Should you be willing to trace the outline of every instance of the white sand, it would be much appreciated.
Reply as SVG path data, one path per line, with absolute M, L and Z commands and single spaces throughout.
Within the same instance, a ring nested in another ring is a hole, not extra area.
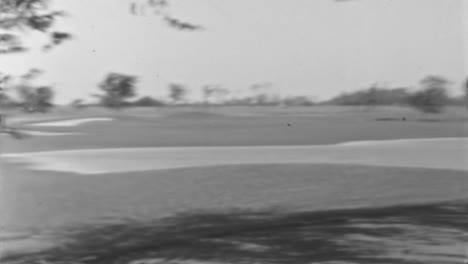
M 54 132 L 40 131 L 26 130 L 21 131 L 28 135 L 35 136 L 61 136 L 74 135 L 78 135 L 82 133 L 66 132 Z
M 351 164 L 382 166 L 411 167 L 460 170 L 467 171 L 468 167 L 468 138 L 440 138 L 438 139 L 412 139 L 353 142 L 322 146 L 243 146 L 221 147 L 165 147 L 93 149 L 4 154 L 0 156 L 8 161 L 26 163 L 30 169 L 74 173 L 87 175 L 139 171 L 157 170 L 177 168 L 209 166 L 235 164 L 274 164 L 297 163 L 308 164 L 312 163 Z
M 72 127 L 80 125 L 91 122 L 96 122 L 111 121 L 115 119 L 111 118 L 103 117 L 98 117 L 96 118 L 87 118 L 69 119 L 65 120 L 53 121 L 34 123 L 28 124 L 30 126 L 53 127 Z

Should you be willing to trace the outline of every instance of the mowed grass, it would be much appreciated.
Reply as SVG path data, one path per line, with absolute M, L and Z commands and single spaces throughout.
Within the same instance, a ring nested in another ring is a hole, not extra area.
M 42 171 L 30 171 L 20 164 L 6 164 L 1 165 L 2 175 L 1 227 L 5 230 L 29 230 L 36 235 L 49 231 L 57 235 L 58 246 L 34 253 L 9 254 L 2 257 L 1 263 L 130 263 L 135 260 L 148 260 L 137 264 L 150 263 L 194 263 L 200 261 L 218 263 L 312 263 L 322 261 L 353 261 L 357 263 L 433 263 L 459 263 L 464 253 L 457 248 L 466 242 L 466 200 L 468 196 L 468 179 L 466 172 L 440 170 L 341 165 L 301 164 L 223 166 L 89 176 Z M 117 113 L 102 109 L 86 109 L 80 112 L 60 108 L 47 115 L 17 116 L 18 124 L 41 120 L 57 120 L 86 117 L 113 117 L 117 121 L 85 124 L 75 127 L 30 127 L 35 130 L 77 132 L 83 135 L 29 138 L 25 141 L 1 137 L 2 152 L 39 151 L 65 149 L 128 147 L 332 144 L 346 141 L 438 137 L 468 137 L 465 108 L 451 109 L 443 115 L 422 115 L 406 108 L 379 108 L 368 111 L 360 108 L 331 107 L 291 108 L 220 108 L 199 109 L 168 108 L 164 109 L 130 109 Z M 444 201 L 464 200 L 454 205 Z
M 10 251 L 1 258 L 2 263 L 184 263 L 318 263 L 328 261 L 347 261 L 353 263 L 459 263 L 463 257 L 463 248 L 468 230 L 467 214 L 468 180 L 465 173 L 452 171 L 351 166 L 305 165 L 253 165 L 171 170 L 155 172 L 106 175 L 92 177 L 47 173 L 47 172 L 11 175 L 4 180 L 8 190 L 6 203 L 11 206 L 7 212 L 8 226 L 17 228 L 28 223 L 38 237 L 42 230 L 51 230 L 55 245 L 38 251 Z M 462 200 L 456 203 L 440 201 Z
M 377 207 L 391 205 L 435 202 L 468 198 L 468 179 L 465 172 L 446 170 L 396 168 L 344 165 L 310 165 L 306 164 L 258 165 L 236 165 L 179 169 L 133 173 L 118 173 L 89 176 L 62 173 L 29 171 L 17 165 L 4 164 L 1 169 L 8 173 L 2 175 L 4 209 L 1 217 L 2 225 L 11 228 L 55 228 L 68 225 L 125 219 L 148 220 L 192 210 L 213 210 L 239 208 L 246 209 L 262 209 L 274 207 L 284 210 L 328 210 L 334 208 Z
M 6 230 L 23 231 L 24 241 L 31 239 L 38 241 L 39 250 L 9 247 L 8 241 L 2 241 L 5 253 L 0 259 L 2 263 L 140 263 L 172 263 L 176 264 L 209 263 L 316 263 L 328 261 L 347 261 L 353 263 L 459 263 L 463 257 L 463 248 L 468 232 L 467 214 L 468 180 L 465 172 L 439 170 L 340 165 L 288 165 L 284 164 L 206 167 L 90 176 L 45 172 L 32 172 L 15 165 L 3 166 L 9 173 L 3 177 L 4 196 L 1 226 Z
M 225 107 L 195 108 L 176 108 L 148 109 L 137 108 L 114 112 L 100 108 L 77 111 L 68 109 L 54 112 L 43 116 L 37 115 L 40 119 L 55 120 L 83 117 L 113 117 L 116 121 L 88 123 L 75 127 L 29 127 L 25 124 L 35 119 L 30 116 L 22 116 L 12 117 L 12 121 L 34 130 L 66 132 L 77 132 L 83 134 L 52 137 L 35 137 L 22 141 L 2 137 L 2 152 L 35 151 L 62 149 L 129 147 L 184 146 L 279 145 L 312 145 L 329 144 L 357 140 L 372 140 L 410 138 L 445 137 L 468 137 L 467 121 L 468 111 L 462 108 L 452 108 L 442 115 L 423 115 L 406 108 L 377 108 L 368 111 L 358 107 L 267 108 L 259 107 L 229 108 Z M 407 121 L 401 121 L 402 116 Z

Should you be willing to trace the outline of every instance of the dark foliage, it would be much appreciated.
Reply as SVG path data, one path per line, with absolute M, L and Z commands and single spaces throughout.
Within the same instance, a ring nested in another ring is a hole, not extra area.
M 0 53 L 22 52 L 27 50 L 23 43 L 21 33 L 24 31 L 29 30 L 41 32 L 49 37 L 49 43 L 44 44 L 44 48 L 50 48 L 61 43 L 65 40 L 71 38 L 71 34 L 65 33 L 51 32 L 55 22 L 59 17 L 63 17 L 65 13 L 61 11 L 55 10 L 50 6 L 50 1 L 46 0 L 2 0 L 0 3 L 0 27 L 4 32 L 0 34 Z
M 24 85 L 22 85 L 17 87 L 19 94 L 21 100 L 17 103 L 27 112 L 41 112 L 43 113 L 48 111 L 53 106 L 52 99 L 53 101 L 54 92 L 52 88 L 47 86 L 35 87 Z
M 442 112 L 447 103 L 448 99 L 447 95 L 445 90 L 441 88 L 428 88 L 421 91 L 416 92 L 410 96 L 409 101 L 409 105 L 425 113 L 438 113 Z
M 356 263 L 422 263 L 411 257 L 411 252 L 405 248 L 405 243 L 394 243 L 402 240 L 417 245 L 447 246 L 450 241 L 463 242 L 463 234 L 468 233 L 467 202 L 427 205 L 391 207 L 385 208 L 290 213 L 272 210 L 256 211 L 197 212 L 182 214 L 150 223 L 128 222 L 69 228 L 62 233 L 67 242 L 55 248 L 32 254 L 15 254 L 4 256 L 2 261 L 20 264 L 25 263 L 128 263 L 132 261 L 148 259 L 159 259 L 162 261 L 149 263 L 180 263 L 184 260 L 221 263 L 296 263 L 301 264 L 331 261 L 342 261 Z M 401 250 L 409 255 L 392 255 L 392 250 Z M 449 263 L 436 260 L 424 263 Z
M 175 103 L 176 103 L 180 102 L 184 100 L 186 95 L 187 95 L 188 91 L 183 85 L 179 84 L 169 84 L 169 88 L 168 86 L 169 92 L 169 96 L 171 100 Z
M 449 100 L 447 92 L 447 86 L 450 82 L 444 78 L 439 76 L 431 76 L 433 75 L 425 77 L 420 83 L 421 83 L 422 90 L 416 92 L 409 97 L 408 101 L 409 105 L 425 113 L 439 113 L 443 111 Z
M 373 87 L 371 88 L 350 93 L 345 93 L 331 99 L 324 103 L 330 104 L 343 105 L 402 105 L 407 104 L 408 98 L 410 94 L 406 89 L 402 88 L 391 89 L 377 88 Z
M 50 0 L 0 0 L 0 27 L 3 31 L 0 35 L 0 54 L 22 52 L 29 50 L 25 46 L 23 42 L 24 35 L 22 33 L 28 30 L 40 32 L 48 37 L 48 42 L 42 45 L 43 50 L 47 51 L 73 37 L 69 32 L 63 32 L 54 30 L 54 25 L 57 19 L 66 15 L 63 11 L 54 9 Z M 153 13 L 161 17 L 169 26 L 179 30 L 189 31 L 200 30 L 201 26 L 186 22 L 172 16 L 169 12 L 169 1 L 165 0 L 148 0 L 138 4 L 135 2 L 130 3 L 130 12 L 135 15 L 142 15 L 146 9 L 150 9 L 154 11 Z
M 125 100 L 133 97 L 136 95 L 136 86 L 137 78 L 134 76 L 118 73 L 109 73 L 99 85 L 99 88 L 105 93 L 102 95 L 97 95 L 100 99 L 103 106 L 116 109 L 127 105 Z
M 285 106 L 312 106 L 316 104 L 312 101 L 312 100 L 305 96 L 292 96 L 294 97 L 290 97 L 286 98 L 283 100 L 282 101 Z
M 149 96 L 144 96 L 132 103 L 133 106 L 144 107 L 160 107 L 165 106 L 165 103 L 163 101 L 159 100 L 156 99 Z

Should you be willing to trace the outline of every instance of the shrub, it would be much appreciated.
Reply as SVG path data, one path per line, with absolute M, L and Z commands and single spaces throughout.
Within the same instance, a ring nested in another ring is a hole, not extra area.
M 100 99 L 102 105 L 114 109 L 118 109 L 127 105 L 125 100 L 135 96 L 137 78 L 134 76 L 118 73 L 109 73 L 105 78 L 99 85 L 99 88 L 105 93 L 102 95 L 97 95 Z
M 410 106 L 422 112 L 427 113 L 438 113 L 442 112 L 447 104 L 448 100 L 447 92 L 444 88 L 436 87 L 430 87 L 420 91 L 416 92 L 410 96 L 408 102 Z
M 161 101 L 156 99 L 149 96 L 146 96 L 139 99 L 133 103 L 134 106 L 145 107 L 160 107 L 165 105 L 164 102 Z

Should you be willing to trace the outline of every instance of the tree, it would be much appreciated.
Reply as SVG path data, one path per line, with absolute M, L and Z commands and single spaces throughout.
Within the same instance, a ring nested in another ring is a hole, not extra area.
M 445 78 L 441 76 L 435 75 L 430 75 L 424 78 L 420 81 L 420 85 L 424 88 L 438 88 L 447 89 L 447 88 L 451 83 L 450 81 Z
M 36 107 L 37 111 L 42 112 L 46 112 L 53 106 L 52 101 L 54 94 L 53 90 L 51 87 L 47 86 L 43 86 L 36 89 Z
M 215 92 L 216 87 L 211 85 L 205 85 L 202 90 L 202 94 L 203 98 L 205 104 L 208 104 L 212 96 Z
M 47 51 L 73 37 L 69 32 L 58 31 L 53 27 L 57 19 L 66 15 L 63 11 L 53 9 L 50 4 L 51 0 L 0 0 L 0 54 L 23 52 L 29 50 L 24 44 L 24 40 L 28 35 L 28 31 L 33 31 L 42 33 L 47 39 L 45 43 L 41 44 L 43 51 Z M 154 9 L 156 15 L 160 15 L 167 24 L 172 27 L 181 30 L 192 31 L 201 29 L 201 27 L 176 19 L 167 12 L 169 0 L 143 0 L 146 6 Z M 16 137 L 17 132 L 7 132 L 10 131 L 18 131 L 15 129 L 5 127 L 5 116 L 0 112 L 1 132 L 8 133 Z M 134 0 L 130 7 L 131 12 L 136 16 L 138 5 Z M 4 97 L 4 87 L 0 87 L 0 94 Z
M 376 106 L 379 102 L 378 93 L 378 88 L 377 84 L 373 84 L 364 94 L 364 105 L 371 107 L 372 107 Z
M 152 10 L 153 14 L 161 16 L 164 22 L 169 26 L 175 28 L 179 30 L 191 31 L 200 30 L 204 28 L 199 25 L 195 25 L 195 24 L 180 20 L 180 19 L 176 18 L 170 14 L 169 10 L 170 6 L 170 0 L 145 0 L 143 1 L 133 1 L 130 5 L 130 12 L 135 15 L 141 15 L 145 14 L 147 10 Z
M 149 96 L 144 96 L 133 103 L 133 105 L 143 107 L 159 107 L 164 106 L 164 103 L 161 101 L 156 99 Z
M 282 103 L 286 106 L 313 106 L 314 104 L 314 102 L 309 98 L 305 96 L 291 96 L 293 97 L 288 97 L 284 99 L 283 99 Z
M 54 94 L 53 89 L 49 86 L 36 86 L 32 83 L 43 73 L 41 69 L 33 68 L 26 73 L 20 76 L 19 80 L 16 84 L 12 82 L 11 86 L 16 89 L 16 90 L 20 99 L 19 105 L 20 104 L 26 112 L 47 112 L 53 106 L 52 102 Z
M 177 103 L 184 100 L 186 95 L 188 91 L 187 90 L 183 85 L 179 84 L 169 84 L 169 96 L 171 100 L 175 103 Z
M 468 78 L 467 78 L 464 84 L 465 100 L 466 106 L 468 110 Z
M 70 102 L 70 106 L 74 108 L 75 109 L 81 109 L 85 107 L 83 99 L 76 99 Z
M 4 75 L 0 74 L 0 109 L 6 108 L 13 107 L 17 106 L 17 102 L 14 101 L 8 93 L 11 83 L 11 76 L 9 75 Z
M 409 105 L 425 113 L 439 113 L 443 111 L 448 101 L 447 86 L 450 82 L 446 79 L 442 77 L 438 76 L 431 75 L 424 78 L 420 83 L 422 87 L 422 90 L 416 92 L 410 96 L 408 101 Z
M 24 44 L 24 38 L 28 36 L 22 33 L 29 31 L 34 31 L 42 33 L 47 37 L 47 41 L 42 44 L 42 50 L 47 51 L 73 37 L 70 33 L 56 30 L 54 25 L 58 18 L 66 16 L 65 12 L 53 8 L 50 0 L 0 0 L 0 29 L 2 30 L 0 34 L 0 54 L 5 53 L 27 52 L 28 48 Z M 160 16 L 165 23 L 169 26 L 180 30 L 191 31 L 203 29 L 202 27 L 194 24 L 182 21 L 172 16 L 169 11 L 169 0 L 145 0 L 143 1 L 133 1 L 130 4 L 130 12 L 135 15 L 143 15 L 147 9 L 152 9 L 154 14 Z
M 9 53 L 22 52 L 27 50 L 23 42 L 24 35 L 23 32 L 32 31 L 40 32 L 47 36 L 47 41 L 42 47 L 47 50 L 61 43 L 65 40 L 72 38 L 69 33 L 53 30 L 54 23 L 58 17 L 62 17 L 66 14 L 61 11 L 52 9 L 48 0 L 2 0 L 0 3 L 0 29 L 2 29 L 2 33 L 0 33 L 0 53 Z
M 53 106 L 52 101 L 54 94 L 52 88 L 47 86 L 35 87 L 25 85 L 21 85 L 17 87 L 18 91 L 18 94 L 20 98 L 20 103 L 25 111 L 30 112 L 41 112 L 43 113 L 48 111 Z
M 125 100 L 136 96 L 135 89 L 137 78 L 134 76 L 118 73 L 109 73 L 99 85 L 99 87 L 105 94 L 96 96 L 100 98 L 102 105 L 111 108 L 116 109 L 120 109 L 125 104 Z
M 223 88 L 219 85 L 207 85 L 203 87 L 202 91 L 205 104 L 209 104 L 210 99 L 214 99 L 216 103 L 221 103 L 226 101 L 226 98 L 230 93 L 229 89 Z
M 394 88 L 390 89 L 384 88 L 380 88 L 374 84 L 370 89 L 360 90 L 349 93 L 343 93 L 324 102 L 329 104 L 346 105 L 365 105 L 369 106 L 384 105 L 406 105 L 410 94 L 405 88 Z
M 230 93 L 230 91 L 228 89 L 217 86 L 214 90 L 214 95 L 218 103 L 222 103 L 225 102 L 226 98 Z
M 11 78 L 13 78 L 9 75 L 7 75 L 0 73 L 0 96 L 2 96 L 2 98 L 9 98 L 8 94 L 7 96 L 7 91 L 11 83 Z
M 272 86 L 272 84 L 268 82 L 264 83 L 257 83 L 250 86 L 250 90 L 253 95 L 251 99 L 251 104 L 260 105 L 269 105 L 272 97 L 269 93 L 269 90 Z

